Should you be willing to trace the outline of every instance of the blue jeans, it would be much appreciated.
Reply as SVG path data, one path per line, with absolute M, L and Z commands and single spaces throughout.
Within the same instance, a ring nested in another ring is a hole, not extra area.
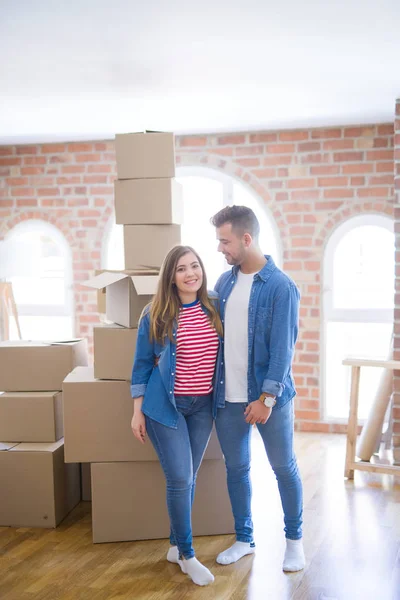
M 216 428 L 219 440 L 225 459 L 227 471 L 227 482 L 235 525 L 237 540 L 243 542 L 254 543 L 253 536 L 253 526 L 251 512 L 251 497 L 250 464 L 251 452 L 250 448 L 251 426 L 245 422 L 244 410 L 248 404 L 226 402 L 225 407 L 218 410 L 216 421 Z M 270 464 L 276 476 L 284 515 L 285 533 L 287 538 L 295 540 L 302 538 L 302 516 L 303 508 L 302 485 L 293 448 L 294 414 L 293 400 L 286 402 L 283 406 L 273 408 L 271 415 L 265 425 L 258 424 L 257 426 L 262 438 Z
M 146 416 L 146 427 L 148 435 L 156 451 L 166 478 L 167 490 L 167 504 L 171 527 L 170 543 L 177 546 L 181 557 L 188 559 L 195 555 L 192 543 L 191 510 L 194 496 L 196 477 L 211 434 L 213 424 L 211 395 L 206 396 L 175 396 L 176 406 L 179 413 L 177 429 L 165 426 Z

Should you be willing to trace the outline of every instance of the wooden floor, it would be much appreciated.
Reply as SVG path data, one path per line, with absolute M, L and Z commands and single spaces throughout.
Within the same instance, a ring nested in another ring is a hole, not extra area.
M 304 538 L 307 560 L 306 570 L 296 574 L 284 574 L 281 569 L 284 544 L 280 503 L 275 481 L 266 459 L 260 440 L 256 434 L 253 445 L 253 464 L 254 518 L 256 534 L 256 554 L 243 559 L 236 564 L 225 567 L 215 564 L 215 555 L 233 542 L 233 536 L 220 536 L 194 539 L 197 555 L 214 573 L 216 582 L 205 588 L 196 587 L 176 566 L 165 561 L 168 544 L 166 540 L 92 545 L 90 503 L 81 503 L 56 530 L 0 528 L 0 600 L 229 600 L 400 600 L 400 479 L 392 476 L 356 472 L 354 483 L 343 480 L 345 441 L 344 436 L 305 433 L 296 435 L 296 448 L 304 483 Z

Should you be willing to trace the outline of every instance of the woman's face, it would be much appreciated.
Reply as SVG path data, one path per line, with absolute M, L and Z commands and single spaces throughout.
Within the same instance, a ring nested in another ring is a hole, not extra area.
M 178 260 L 175 272 L 174 282 L 176 285 L 178 292 L 185 295 L 192 293 L 196 295 L 201 286 L 203 281 L 203 273 L 199 261 L 191 251 L 183 256 Z

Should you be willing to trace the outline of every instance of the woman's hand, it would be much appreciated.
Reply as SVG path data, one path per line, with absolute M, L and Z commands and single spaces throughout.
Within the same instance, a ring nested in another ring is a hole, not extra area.
M 145 417 L 141 409 L 143 397 L 140 398 L 135 398 L 134 403 L 134 413 L 131 422 L 131 428 L 135 438 L 139 440 L 143 445 L 146 439 L 146 430 Z

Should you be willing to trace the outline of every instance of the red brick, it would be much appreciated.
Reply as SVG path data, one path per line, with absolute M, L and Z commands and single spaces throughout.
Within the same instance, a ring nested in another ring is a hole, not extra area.
M 220 148 L 213 147 L 209 148 L 208 152 L 212 154 L 215 154 L 223 156 L 233 156 L 234 151 L 234 147 L 230 147 L 226 146 L 228 147 L 218 147 Z
M 0 156 L 0 166 L 17 166 L 22 164 L 22 159 L 19 157 L 5 157 L 1 158 Z
M 295 201 L 300 200 L 314 200 L 319 198 L 321 193 L 319 189 L 306 189 L 302 190 L 294 190 L 290 192 L 290 198 Z
M 341 165 L 341 170 L 343 174 L 360 174 L 369 173 L 373 172 L 374 168 L 373 164 L 360 163 L 358 164 Z
M 364 188 L 357 190 L 357 193 L 358 197 L 388 197 L 389 195 L 390 189 L 387 187 L 373 187 L 371 188 Z
M 83 183 L 88 184 L 102 184 L 107 183 L 107 175 L 88 175 L 83 177 Z
M 0 146 L 0 156 L 11 156 L 15 154 L 14 149 L 15 151 L 15 147 L 11 146 Z
M 380 125 L 378 125 L 377 130 L 378 135 L 386 135 L 390 136 L 393 135 L 394 131 L 394 128 L 392 123 L 388 124 Z
M 295 237 L 292 241 L 293 248 L 306 247 L 312 247 L 314 241 L 310 238 L 299 238 Z
M 235 148 L 235 152 L 236 156 L 243 156 L 260 155 L 264 153 L 264 146 L 262 145 L 249 145 L 245 146 L 239 146 Z
M 17 154 L 22 155 L 26 154 L 35 155 L 37 154 L 38 150 L 37 146 L 33 145 L 29 145 L 27 146 L 17 146 L 16 150 Z
M 289 179 L 287 184 L 288 188 L 292 189 L 293 188 L 308 188 L 315 187 L 316 183 L 316 180 L 311 178 L 297 178 L 295 179 Z
M 87 172 L 90 173 L 111 173 L 112 169 L 112 165 L 106 164 L 89 164 L 87 168 Z
M 287 155 L 283 155 L 267 156 L 263 157 L 263 164 L 266 166 L 274 166 L 287 165 L 292 163 L 293 159 L 293 155 L 289 154 Z
M 259 178 L 269 178 L 274 177 L 276 173 L 275 169 L 269 168 L 270 169 L 266 168 L 262 169 L 255 169 L 252 171 L 255 176 Z
M 266 149 L 267 153 L 276 154 L 282 154 L 291 153 L 295 152 L 295 146 L 296 145 L 287 143 L 288 144 L 267 144 Z
M 321 148 L 321 144 L 318 142 L 307 142 L 305 143 L 299 143 L 297 147 L 298 152 L 312 152 L 319 151 Z
M 286 261 L 284 267 L 285 265 L 285 270 L 292 271 L 298 271 L 302 270 L 302 263 L 299 261 Z
M 330 178 L 327 177 L 323 178 L 319 178 L 318 181 L 318 185 L 322 187 L 333 187 L 344 186 L 348 185 L 348 178 L 346 177 L 332 177 Z
M 375 138 L 373 143 L 373 147 L 376 148 L 386 148 L 390 146 L 390 138 Z
M 222 136 L 217 138 L 217 143 L 220 145 L 233 145 L 244 144 L 246 141 L 246 136 L 244 135 L 225 135 L 227 136 Z
M 339 174 L 340 172 L 340 167 L 336 165 L 329 165 L 325 166 L 311 166 L 310 169 L 310 174 L 313 175 L 332 175 Z
M 324 198 L 330 199 L 339 198 L 350 198 L 354 196 L 354 190 L 351 188 L 332 188 L 324 190 L 323 194 Z
M 37 194 L 40 196 L 57 196 L 61 193 L 60 192 L 59 188 L 55 187 L 51 188 L 43 187 L 45 188 L 38 188 L 37 190 Z
M 273 142 L 277 141 L 277 134 L 275 133 L 262 133 L 260 134 L 250 134 L 249 139 L 250 143 L 264 143 Z
M 43 165 L 47 163 L 47 157 L 41 156 L 27 156 L 23 158 L 23 164 L 26 165 Z
M 182 147 L 203 147 L 207 145 L 207 137 L 203 136 L 185 136 L 179 138 L 179 146 Z
M 236 163 L 244 167 L 259 167 L 260 165 L 260 159 L 258 158 L 239 158 L 235 160 Z
M 40 205 L 49 207 L 52 206 L 52 207 L 56 206 L 58 207 L 67 205 L 64 198 L 44 198 L 40 200 Z
M 313 235 L 314 231 L 314 227 L 310 226 L 294 226 L 290 228 L 290 235 L 296 236 L 297 235 L 303 235 L 301 236 L 308 235 Z
M 275 195 L 275 200 L 279 202 L 288 200 L 289 196 L 288 192 L 277 192 Z
M 11 189 L 11 195 L 15 197 L 27 197 L 34 196 L 35 194 L 35 188 L 31 187 L 23 187 L 19 188 L 15 188 Z
M 371 185 L 393 185 L 394 180 L 394 176 L 390 175 L 385 175 L 381 176 L 370 177 L 367 184 Z
M 302 399 L 300 402 L 300 409 L 305 410 L 311 410 L 318 411 L 320 407 L 320 404 L 318 400 L 308 400 Z
M 101 154 L 95 153 L 82 153 L 84 154 L 79 154 L 75 156 L 77 164 L 78 163 L 85 162 L 99 162 L 101 159 Z
M 366 156 L 366 160 L 371 161 L 388 161 L 393 159 L 393 151 L 391 150 L 376 150 L 374 151 L 367 151 Z
M 58 177 L 55 182 L 59 185 L 68 185 L 79 184 L 81 181 L 81 177 L 77 176 L 72 176 L 68 177 Z
M 323 144 L 323 150 L 343 150 L 350 149 L 354 148 L 354 140 L 350 139 L 345 139 L 341 140 L 335 140 L 325 141 Z
M 30 180 L 26 177 L 17 177 L 15 178 L 7 178 L 6 177 L 5 182 L 7 186 L 27 186 Z
M 67 148 L 69 152 L 73 153 L 86 152 L 93 152 L 93 144 L 91 143 L 70 143 Z
M 33 207 L 38 205 L 38 202 L 36 198 L 26 198 L 20 199 L 19 197 L 16 201 L 16 205 L 19 207 Z
M 358 176 L 360 177 L 351 177 L 350 180 L 350 184 L 353 186 L 361 186 L 365 185 L 365 181 L 366 181 L 365 177 Z
M 114 187 L 112 186 L 100 186 L 98 187 L 94 187 L 90 188 L 90 193 L 93 195 L 106 195 L 113 194 L 114 192 Z
M 303 410 L 297 410 L 296 413 L 296 419 L 313 421 L 317 421 L 320 417 L 319 411 Z
M 342 202 L 338 201 L 339 202 L 317 202 L 315 205 L 315 210 L 320 211 L 327 211 L 331 212 L 335 211 L 342 206 Z
M 333 158 L 335 162 L 344 162 L 357 161 L 361 161 L 363 158 L 363 152 L 339 152 L 333 154 Z
M 63 153 L 66 149 L 66 145 L 64 144 L 48 144 L 41 146 L 41 152 L 44 154 Z
M 306 131 L 284 131 L 279 134 L 279 141 L 285 142 L 294 141 L 300 141 L 307 140 L 309 137 L 309 133 Z
M 311 135 L 312 138 L 319 138 L 323 139 L 332 138 L 338 138 L 342 137 L 342 130 L 338 128 L 334 128 L 336 129 L 316 129 L 312 130 L 312 134 Z
M 84 173 L 85 171 L 85 166 L 71 165 L 67 166 L 62 166 L 61 169 L 61 173 L 66 174 L 75 174 Z

